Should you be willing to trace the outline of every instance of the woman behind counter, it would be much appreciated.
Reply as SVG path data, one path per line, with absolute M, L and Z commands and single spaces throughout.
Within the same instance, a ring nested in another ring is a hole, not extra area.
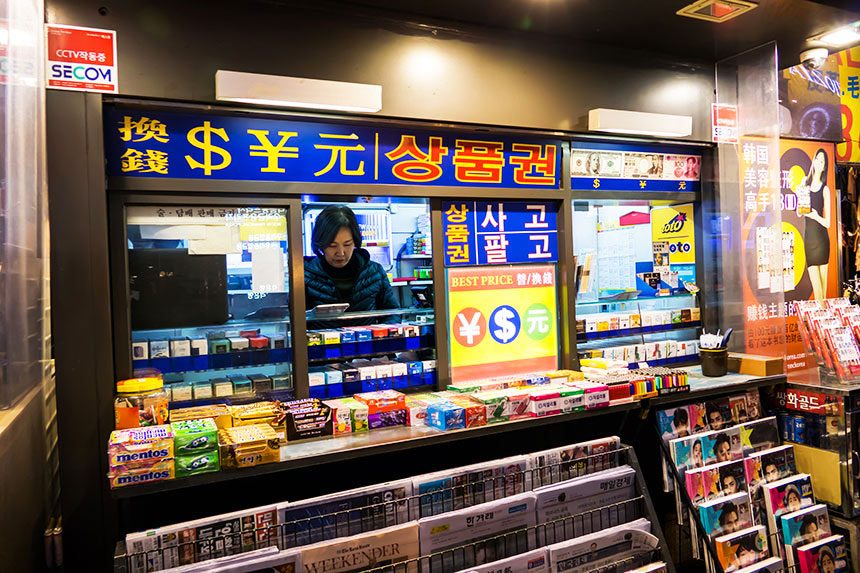
M 323 304 L 349 303 L 348 312 L 392 309 L 400 308 L 385 271 L 380 264 L 371 260 L 368 251 L 361 248 L 362 236 L 354 212 L 345 205 L 330 205 L 323 210 L 316 219 L 312 234 L 312 248 L 317 257 L 305 264 L 304 274 L 307 310 Z

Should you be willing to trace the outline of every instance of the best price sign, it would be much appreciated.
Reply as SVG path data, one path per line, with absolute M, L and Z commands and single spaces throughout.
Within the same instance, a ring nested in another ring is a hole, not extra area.
M 47 47 L 47 66 L 46 75 L 48 88 L 81 91 L 89 91 L 105 93 L 118 93 L 116 45 L 116 31 L 58 25 L 46 25 Z

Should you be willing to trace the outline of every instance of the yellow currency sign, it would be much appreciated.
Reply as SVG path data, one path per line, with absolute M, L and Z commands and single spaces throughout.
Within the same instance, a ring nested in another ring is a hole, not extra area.
M 192 169 L 203 169 L 205 175 L 210 176 L 213 170 L 220 170 L 229 166 L 232 159 L 230 153 L 225 149 L 212 144 L 212 134 L 216 135 L 226 142 L 230 140 L 224 128 L 213 128 L 210 121 L 204 121 L 203 125 L 190 130 L 187 135 L 188 142 L 199 149 L 203 150 L 203 162 L 199 162 L 189 155 L 184 156 L 186 160 Z M 221 157 L 221 162 L 216 164 L 212 163 L 213 153 Z M 202 135 L 202 140 L 197 137 Z

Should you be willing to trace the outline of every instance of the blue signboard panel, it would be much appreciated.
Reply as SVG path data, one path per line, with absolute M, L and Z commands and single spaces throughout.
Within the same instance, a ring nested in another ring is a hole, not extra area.
M 571 146 L 571 189 L 583 191 L 628 191 L 651 192 L 698 192 L 701 187 L 701 154 L 694 148 L 601 143 L 593 142 L 573 142 Z
M 445 201 L 443 205 L 443 226 L 446 266 L 456 266 L 482 264 L 513 264 L 533 262 L 556 262 L 558 257 L 556 205 L 551 202 L 503 201 Z
M 286 119 L 266 119 L 242 115 L 232 116 L 198 112 L 169 112 L 109 106 L 105 111 L 105 139 L 108 175 L 160 178 L 373 184 L 422 185 L 556 189 L 560 188 L 561 152 L 560 142 L 551 140 L 524 140 L 493 136 L 459 135 L 453 132 L 427 132 L 405 128 L 334 124 Z

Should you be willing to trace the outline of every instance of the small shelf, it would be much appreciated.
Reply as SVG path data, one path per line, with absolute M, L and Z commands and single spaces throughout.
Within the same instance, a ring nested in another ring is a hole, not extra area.
M 359 380 L 337 384 L 330 384 L 314 386 L 310 386 L 310 398 L 328 399 L 345 397 L 350 397 L 357 393 L 390 390 L 407 391 L 412 392 L 422 389 L 429 391 L 435 390 L 437 375 L 435 370 L 418 374 L 378 379 Z
M 587 307 L 592 307 L 604 305 L 611 305 L 637 303 L 647 303 L 664 300 L 683 299 L 688 299 L 693 297 L 695 295 L 688 293 L 681 293 L 666 296 L 640 297 L 629 299 L 621 299 L 617 300 L 613 299 L 605 299 L 594 301 L 576 301 L 576 308 Z
M 435 334 L 425 334 L 415 337 L 380 338 L 361 342 L 308 346 L 308 358 L 310 362 L 318 362 L 342 359 L 346 360 L 355 358 L 376 356 L 398 352 L 427 350 L 435 348 Z
M 292 361 L 292 348 L 287 348 L 277 349 L 243 350 L 243 351 L 218 354 L 210 354 L 199 356 L 173 357 L 167 358 L 155 358 L 143 360 L 134 360 L 132 364 L 134 369 L 153 368 L 164 374 L 170 373 L 204 371 L 248 367 L 256 367 L 274 364 L 288 363 Z
M 701 321 L 691 321 L 689 322 L 676 323 L 665 325 L 658 325 L 647 327 L 640 327 L 628 329 L 609 331 L 577 333 L 577 342 L 584 342 L 630 336 L 674 331 L 701 327 Z
M 422 259 L 427 260 L 432 259 L 432 254 L 406 254 L 408 255 L 403 255 L 398 258 L 404 260 L 420 260 Z

